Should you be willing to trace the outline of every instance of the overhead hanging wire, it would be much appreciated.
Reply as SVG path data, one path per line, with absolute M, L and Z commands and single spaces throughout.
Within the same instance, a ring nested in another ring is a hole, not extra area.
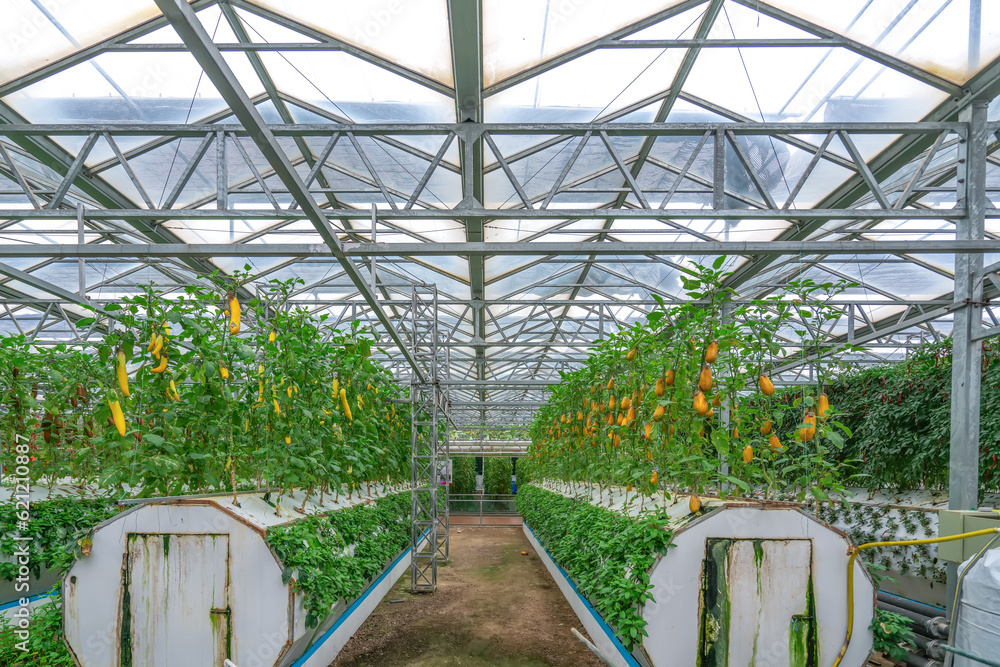
M 278 51 L 277 55 L 283 60 L 310 85 L 345 118 L 352 123 L 356 123 L 347 112 L 333 100 L 318 86 L 313 82 L 313 78 L 307 76 L 282 52 Z M 420 181 L 420 177 L 414 174 L 379 142 L 372 140 L 372 144 L 381 150 L 417 183 Z M 267 39 L 249 23 L 244 22 L 244 27 L 255 34 L 262 42 L 268 43 Z M 446 206 L 442 199 L 435 194 L 428 184 L 423 188 L 442 205 Z
M 607 111 L 614 103 L 622 95 L 665 54 L 668 52 L 669 48 L 663 48 L 660 53 L 621 89 L 593 118 L 592 122 L 596 121 L 607 112 Z M 570 145 L 570 142 L 565 142 L 563 146 L 537 170 L 526 180 L 521 185 L 525 186 L 529 183 Z M 707 6 L 692 22 L 679 33 L 678 39 L 696 23 L 702 19 L 707 11 Z M 501 207 L 509 203 L 516 193 L 514 191 L 501 205 Z
M 743 55 L 741 47 L 737 47 L 736 50 L 740 60 L 762 123 L 766 121 L 758 96 Z M 792 190 L 787 180 L 784 168 L 779 158 L 774 144 L 774 140 L 773 136 L 768 136 L 769 141 L 775 162 L 779 170 L 787 192 L 790 196 Z M 725 3 L 722 8 L 731 34 L 736 39 L 735 31 L 725 5 Z M 733 140 L 739 141 L 734 135 Z M 753 168 L 751 163 L 747 168 Z M 763 159 L 761 166 L 764 166 Z M 791 206 L 795 206 L 793 201 Z
M 166 175 L 158 202 L 158 206 L 162 206 L 168 184 L 172 175 L 173 169 L 179 153 L 183 138 L 179 138 Z M 189 123 L 204 75 L 204 70 L 199 67 L 199 73 L 189 106 L 184 121 L 185 125 Z M 220 10 L 212 35 L 213 42 L 214 41 L 221 23 L 222 13 Z

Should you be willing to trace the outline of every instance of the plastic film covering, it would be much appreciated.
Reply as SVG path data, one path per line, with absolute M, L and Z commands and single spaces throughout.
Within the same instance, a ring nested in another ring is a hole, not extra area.
M 957 624 L 953 631 L 953 644 L 959 649 L 971 655 L 980 656 L 994 660 L 1000 655 L 1000 549 L 990 549 L 965 576 L 962 584 L 961 605 Z M 956 656 L 952 667 L 978 667 L 983 663 L 961 656 Z M 964 572 L 971 559 L 960 566 L 960 572 Z

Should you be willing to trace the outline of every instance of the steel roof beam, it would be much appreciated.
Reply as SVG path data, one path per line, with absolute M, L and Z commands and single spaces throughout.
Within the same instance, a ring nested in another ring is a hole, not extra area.
M 279 91 L 279 96 L 287 102 L 321 118 L 326 118 L 336 123 L 348 125 L 352 124 L 348 118 L 332 113 L 328 110 L 287 94 Z M 385 136 L 371 135 L 376 140 L 429 163 L 434 161 L 435 156 L 413 145 L 398 140 L 392 136 Z M 442 159 L 438 164 L 442 168 L 457 174 L 460 173 L 460 167 L 446 160 Z
M 952 315 L 955 307 L 965 304 L 950 304 L 945 306 L 914 313 L 902 319 L 895 315 L 871 323 L 873 331 L 862 335 L 857 335 L 849 343 L 846 335 L 833 338 L 823 346 L 823 357 L 841 353 L 853 346 L 877 343 L 882 339 Z M 801 367 L 817 358 L 815 354 L 808 354 L 789 360 L 785 360 L 771 368 L 771 373 L 781 373 Z M 1000 295 L 997 290 L 985 290 L 984 299 L 995 298 Z M 884 347 L 895 347 L 895 343 L 887 343 Z
M 562 65 L 570 61 L 592 52 L 615 40 L 619 40 L 643 29 L 682 13 L 701 4 L 705 4 L 706 0 L 686 0 L 668 9 L 649 16 L 618 29 L 604 36 L 568 50 L 560 54 L 505 78 L 484 89 L 484 96 L 490 96 L 528 80 Z
M 277 90 L 277 99 L 288 105 L 296 106 L 312 114 L 342 125 L 354 125 L 350 120 L 287 94 Z M 172 132 L 167 135 L 149 141 L 123 152 L 127 160 L 137 157 L 177 140 L 180 135 Z M 374 135 L 373 139 L 428 162 L 433 161 L 434 156 L 416 147 L 396 139 L 392 135 L 380 136 Z M 228 108 L 196 120 L 184 127 L 193 126 L 218 125 L 242 130 L 241 126 L 229 124 L 217 124 L 223 119 L 233 114 Z M 84 170 L 84 173 L 93 174 L 99 173 L 117 165 L 118 161 L 116 157 L 111 157 Z M 271 98 L 270 94 L 266 91 L 250 98 L 256 104 Z M 443 168 L 456 173 L 460 168 L 443 159 L 439 164 Z M 330 126 L 328 131 L 337 131 L 339 127 Z M 281 126 L 271 126 L 276 128 Z
M 418 376 L 423 377 L 423 370 L 418 367 L 400 335 L 380 305 L 368 282 L 344 253 L 343 248 L 323 210 L 311 195 L 286 154 L 229 67 L 191 8 L 185 0 L 156 0 L 157 4 L 226 102 L 251 136 L 258 149 L 290 192 L 334 256 L 341 264 L 393 341 L 398 345 Z
M 957 120 L 961 111 L 967 108 L 976 100 L 993 100 L 1000 92 L 1000 57 L 983 68 L 968 81 L 961 95 L 947 99 L 928 114 L 919 124 L 950 124 Z M 867 161 L 869 167 L 876 180 L 881 180 L 893 174 L 933 145 L 935 137 L 905 134 L 873 158 Z M 852 206 L 864 197 L 870 194 L 860 175 L 856 175 L 817 203 L 816 208 L 836 208 Z M 762 257 L 749 262 L 738 268 L 725 281 L 726 286 L 735 289 L 772 265 L 775 260 L 770 257 Z M 831 219 L 842 219 L 837 215 L 832 215 L 827 219 L 817 218 L 789 228 L 775 239 L 781 241 L 809 238 Z M 803 219 L 799 211 L 795 211 L 796 219 Z M 988 218 L 995 209 L 987 212 Z M 995 124 L 990 127 L 995 132 Z
M 569 217 L 592 220 L 608 219 L 657 220 L 663 218 L 663 210 L 634 208 L 540 209 L 483 208 L 462 206 L 448 209 L 378 210 L 379 221 L 456 219 L 461 220 L 563 220 Z M 89 219 L 138 221 L 145 220 L 285 220 L 304 219 L 308 216 L 292 211 L 257 208 L 235 209 L 193 209 L 87 208 L 87 215 Z M 884 219 L 888 220 L 935 219 L 954 219 L 964 217 L 965 209 L 895 209 L 811 208 L 794 211 L 794 220 L 827 222 L 832 219 L 857 220 Z M 784 220 L 791 217 L 787 210 L 765 209 L 698 208 L 694 209 L 667 209 L 672 218 L 696 220 Z M 0 208 L 0 219 L 37 220 L 60 220 L 75 219 L 75 211 L 71 209 L 44 210 Z M 335 217 L 356 220 L 370 219 L 370 211 L 353 208 L 331 210 Z M 1000 218 L 1000 209 L 988 209 L 987 218 Z M 591 230 L 596 234 L 610 234 L 614 232 L 606 230 Z
M 953 121 L 941 121 L 931 117 L 925 120 L 909 122 L 818 122 L 814 123 L 770 122 L 695 122 L 672 123 L 654 122 L 526 123 L 493 123 L 477 122 L 455 123 L 346 123 L 332 127 L 330 123 L 263 124 L 274 136 L 328 136 L 334 131 L 369 137 L 439 135 L 443 137 L 449 133 L 463 133 L 470 127 L 476 132 L 488 132 L 494 135 L 576 135 L 604 132 L 610 136 L 650 137 L 671 136 L 699 137 L 706 131 L 731 132 L 737 135 L 779 136 L 801 134 L 825 134 L 832 131 L 845 131 L 852 134 L 893 135 L 923 135 L 932 139 L 942 132 L 963 132 L 967 125 Z M 23 118 L 0 127 L 0 135 L 55 136 L 85 135 L 94 132 L 126 136 L 142 136 L 201 137 L 208 133 L 223 131 L 240 136 L 253 135 L 252 131 L 240 123 L 171 124 L 167 123 L 31 123 Z
M 103 53 L 111 46 L 144 36 L 166 25 L 167 21 L 164 17 L 159 16 L 123 31 L 109 38 L 74 52 L 66 57 L 55 60 L 39 68 L 0 85 L 0 98 L 39 82 L 77 65 L 85 62 Z M 196 11 L 215 4 L 218 0 L 193 0 L 191 4 Z
M 450 49 L 453 69 L 456 118 L 460 123 L 483 123 L 483 12 L 481 0 L 447 0 Z M 463 207 L 481 208 L 484 200 L 484 157 L 483 134 L 463 128 L 462 132 L 455 131 L 459 139 Z M 472 319 L 477 338 L 485 338 L 485 321 L 482 304 L 485 299 L 485 259 L 481 257 L 468 257 L 471 298 L 480 303 L 472 308 Z M 463 220 L 468 243 L 485 241 L 483 217 L 471 217 Z M 486 380 L 486 359 L 485 348 L 477 347 L 475 363 L 478 380 Z
M 30 274 L 0 262 L 0 274 L 4 275 L 11 279 L 18 281 L 59 298 L 64 302 L 84 307 L 89 310 L 93 310 L 100 314 L 107 314 L 100 306 L 93 305 L 90 301 L 71 291 Z
M 293 123 L 294 119 L 284 101 L 280 96 L 273 80 L 259 55 L 254 51 L 246 55 L 272 103 L 284 123 Z M 222 12 L 237 38 L 245 42 L 250 41 L 250 37 L 229 0 L 224 0 L 219 4 Z M 316 169 L 316 182 L 325 190 L 324 195 L 330 208 L 342 208 L 334 193 L 329 191 L 330 183 L 321 169 Z M 294 142 L 306 164 L 312 169 L 317 160 L 304 137 L 295 137 Z M 341 223 L 345 230 L 354 232 L 350 219 L 341 219 Z M 266 176 L 255 173 L 256 179 L 263 187 Z M 382 290 L 383 298 L 388 295 Z
M 733 0 L 745 7 L 822 38 L 838 40 L 842 41 L 842 46 L 866 58 L 954 96 L 964 94 L 962 87 L 928 70 L 918 67 L 907 62 L 797 16 L 757 0 Z
M 736 241 L 700 242 L 537 242 L 529 244 L 498 242 L 473 243 L 383 244 L 346 245 L 346 252 L 351 256 L 438 255 L 530 255 L 543 254 L 612 256 L 617 255 L 688 255 L 701 256 L 722 254 L 727 255 L 767 255 L 771 256 L 820 254 L 833 255 L 916 253 L 950 254 L 956 252 L 970 252 L 979 253 L 1000 251 L 1000 242 L 988 240 L 928 240 L 924 241 L 902 240 L 874 241 L 771 241 L 749 242 Z M 251 253 L 256 246 L 245 246 Z
M 76 158 L 47 136 L 14 136 L 10 139 L 43 165 L 64 176 L 71 173 Z M 77 173 L 73 179 L 73 184 L 84 194 L 100 205 L 113 209 L 117 207 L 134 209 L 135 204 L 127 197 L 100 177 Z M 128 223 L 143 236 L 155 242 L 170 242 L 179 240 L 169 230 L 154 224 L 153 216 L 147 210 L 143 215 L 137 210 L 137 215 L 129 219 Z M 4 134 L 5 124 L 23 124 L 27 121 L 0 99 L 0 135 Z M 217 268 L 209 263 L 194 261 L 187 257 L 186 262 L 191 268 L 200 273 L 210 273 Z M 76 219 L 77 213 L 75 208 L 41 211 L 56 215 L 63 219 Z M 18 218 L 18 215 L 6 216 L 0 214 L 0 218 Z
M 621 255 L 689 255 L 693 256 L 724 255 L 776 256 L 787 255 L 861 255 L 907 253 L 943 254 L 1000 252 L 1000 240 L 879 240 L 865 241 L 653 242 L 538 242 L 527 244 L 500 242 L 466 243 L 392 243 L 338 244 L 340 252 L 349 257 L 403 257 L 471 255 L 476 256 L 508 256 L 546 254 L 580 255 L 591 254 L 606 258 Z M 101 244 L 0 244 L 0 257 L 91 257 L 110 258 L 177 257 L 181 258 L 236 257 L 330 257 L 330 251 L 322 244 L 122 244 L 105 243 Z M 563 300 L 555 303 L 561 306 L 575 306 L 573 302 Z M 582 301 L 581 306 L 591 305 L 591 301 Z

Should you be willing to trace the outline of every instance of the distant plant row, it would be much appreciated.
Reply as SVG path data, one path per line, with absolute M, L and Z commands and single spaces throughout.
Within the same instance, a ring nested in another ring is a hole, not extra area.
M 852 432 L 843 449 L 836 453 L 839 459 L 848 463 L 857 484 L 875 488 L 908 489 L 926 488 L 942 490 L 947 488 L 950 450 L 952 359 L 950 338 L 939 343 L 929 344 L 913 350 L 903 362 L 856 369 L 846 374 L 829 387 L 829 395 L 842 414 L 841 419 Z M 983 344 L 979 475 L 981 491 L 1000 491 L 1000 375 L 1000 360 L 996 346 L 987 342 Z

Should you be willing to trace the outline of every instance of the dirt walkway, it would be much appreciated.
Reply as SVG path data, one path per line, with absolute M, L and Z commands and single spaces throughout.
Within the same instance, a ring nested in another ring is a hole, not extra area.
M 331 667 L 544 667 L 601 667 L 602 663 L 569 631 L 572 626 L 582 631 L 579 621 L 519 528 L 489 527 L 451 528 L 451 564 L 438 570 L 438 591 L 432 595 L 409 594 L 409 571 L 402 577 L 349 642 Z

